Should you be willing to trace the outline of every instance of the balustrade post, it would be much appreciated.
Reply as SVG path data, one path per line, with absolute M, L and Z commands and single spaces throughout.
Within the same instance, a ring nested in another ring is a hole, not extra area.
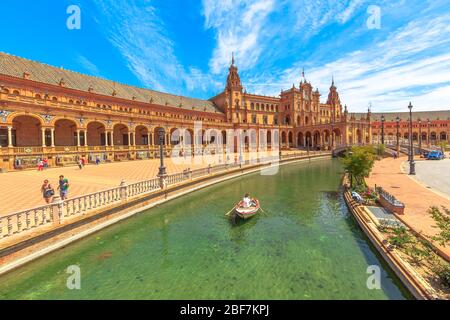
M 127 189 L 127 185 L 125 181 L 123 180 L 122 179 L 120 186 L 120 198 L 122 202 L 127 202 L 128 198 Z
M 61 224 L 62 220 L 63 213 L 64 201 L 62 200 L 61 199 L 59 195 L 55 195 L 53 198 L 51 205 L 51 211 L 53 223 L 54 225 L 58 225 Z

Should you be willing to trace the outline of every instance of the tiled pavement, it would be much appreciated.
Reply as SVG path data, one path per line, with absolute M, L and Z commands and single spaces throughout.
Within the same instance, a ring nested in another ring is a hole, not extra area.
M 371 175 L 367 180 L 368 185 L 373 187 L 375 184 L 382 187 L 388 192 L 395 196 L 397 199 L 405 204 L 405 214 L 398 217 L 409 226 L 413 228 L 416 232 L 422 232 L 426 235 L 434 235 L 437 230 L 433 227 L 434 222 L 427 211 L 431 206 L 435 206 L 439 207 L 444 206 L 450 209 L 450 201 L 446 198 L 435 193 L 428 189 L 411 178 L 401 170 L 402 163 L 408 159 L 405 157 L 401 157 L 396 159 L 388 158 L 376 162 Z M 439 247 L 446 255 L 450 257 L 450 247 Z

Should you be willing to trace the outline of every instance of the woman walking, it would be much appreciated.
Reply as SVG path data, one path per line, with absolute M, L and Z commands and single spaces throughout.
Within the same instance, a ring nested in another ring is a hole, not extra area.
M 43 197 L 47 204 L 51 203 L 52 200 L 55 193 L 55 192 L 53 188 L 50 184 L 48 180 L 46 180 L 48 179 L 44 180 L 43 184 L 41 187 L 41 191 L 43 195 Z

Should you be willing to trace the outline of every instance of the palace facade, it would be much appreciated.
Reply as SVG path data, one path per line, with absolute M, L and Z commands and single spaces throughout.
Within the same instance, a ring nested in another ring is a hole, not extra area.
M 420 111 L 412 113 L 412 137 L 415 144 L 420 145 L 425 148 L 431 148 L 439 144 L 439 142 L 445 141 L 450 145 L 450 110 L 444 111 Z M 406 143 L 409 139 L 409 112 L 398 112 L 396 113 L 372 113 L 372 121 L 373 143 L 381 143 L 382 139 L 382 133 L 384 130 L 384 140 L 386 144 L 396 145 L 397 137 L 397 129 L 400 143 Z M 381 123 L 384 116 L 384 125 Z
M 190 145 L 196 135 L 200 136 L 200 145 L 206 145 L 215 141 L 204 133 L 211 129 L 220 133 L 223 144 L 227 141 L 229 129 L 262 132 L 256 136 L 257 149 L 263 145 L 269 149 L 276 144 L 282 149 L 300 148 L 321 149 L 330 149 L 352 144 L 371 143 L 371 114 L 349 114 L 346 106 L 342 107 L 337 88 L 332 80 L 325 104 L 320 102 L 321 94 L 303 76 L 299 86 L 281 91 L 279 98 L 252 94 L 245 92 L 233 59 L 230 67 L 224 91 L 209 100 L 194 99 L 131 86 L 74 72 L 0 52 L 0 169 L 4 171 L 34 167 L 40 159 L 47 158 L 50 166 L 74 164 L 81 156 L 93 162 L 98 157 L 104 161 L 120 161 L 158 157 L 158 128 L 164 128 L 166 133 L 164 141 L 167 156 L 179 144 Z M 187 153 L 199 154 L 204 151 L 188 147 Z M 195 124 L 201 121 L 201 132 L 194 134 Z M 246 137 L 245 148 L 249 147 Z

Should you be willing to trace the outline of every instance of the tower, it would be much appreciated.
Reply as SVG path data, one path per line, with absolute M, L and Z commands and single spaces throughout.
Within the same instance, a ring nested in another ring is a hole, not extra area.
M 240 122 L 240 110 L 243 109 L 243 89 L 238 71 L 238 68 L 234 64 L 234 53 L 232 54 L 232 60 L 227 78 L 227 84 L 225 89 L 226 99 L 226 108 L 227 120 L 230 122 L 236 123 Z
M 342 112 L 342 108 L 338 92 L 334 82 L 334 75 L 332 78 L 332 83 L 330 87 L 327 102 L 327 104 L 331 106 L 332 118 L 332 122 L 335 123 L 337 118 L 338 119 L 339 119 Z

